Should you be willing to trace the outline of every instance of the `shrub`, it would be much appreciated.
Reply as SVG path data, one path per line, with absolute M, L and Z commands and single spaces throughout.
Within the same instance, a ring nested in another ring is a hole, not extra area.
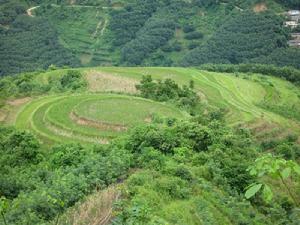
M 2 153 L 6 155 L 7 165 L 16 166 L 17 166 L 29 163 L 36 163 L 40 160 L 39 155 L 39 150 L 40 146 L 38 141 L 35 136 L 28 132 L 22 131 L 13 131 L 8 137 L 2 144 L 3 147 L 1 149 Z
M 190 40 L 200 39 L 203 38 L 203 34 L 201 32 L 195 31 L 190 33 L 189 33 L 185 35 L 185 39 Z
M 186 33 L 194 32 L 195 30 L 195 28 L 191 25 L 187 24 L 183 26 L 183 31 Z
M 60 79 L 60 83 L 62 87 L 62 88 L 72 90 L 76 90 L 85 88 L 87 85 L 86 81 L 84 80 L 82 75 L 79 71 L 75 70 L 68 70 L 66 74 L 63 75 Z

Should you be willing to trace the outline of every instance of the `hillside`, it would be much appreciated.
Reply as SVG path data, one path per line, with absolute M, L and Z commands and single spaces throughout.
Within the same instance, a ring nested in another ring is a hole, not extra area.
M 300 121 L 300 105 L 298 93 L 300 89 L 288 82 L 283 81 L 277 78 L 263 76 L 255 74 L 251 76 L 244 74 L 225 74 L 201 71 L 196 69 L 170 68 L 108 68 L 80 69 L 85 74 L 90 92 L 95 93 L 108 92 L 106 91 L 135 93 L 135 86 L 143 75 L 150 74 L 156 79 L 163 79 L 170 78 L 182 85 L 188 84 L 191 79 L 195 82 L 195 89 L 205 104 L 212 108 L 220 108 L 226 112 L 226 117 L 228 122 L 233 125 L 249 123 L 259 130 L 259 126 L 265 127 L 266 132 L 276 133 L 276 129 L 283 136 L 282 128 L 287 128 L 287 134 L 289 130 L 300 131 L 298 121 Z M 46 129 L 39 126 L 32 113 L 39 114 L 47 111 L 50 117 L 45 117 L 52 123 L 57 123 L 53 121 L 59 119 L 63 124 L 58 123 L 67 129 L 76 129 L 76 127 L 69 127 L 72 122 L 61 116 L 55 116 L 55 107 L 51 106 L 56 104 L 61 114 L 61 106 L 67 104 L 71 106 L 65 107 L 67 117 L 70 110 L 82 100 L 90 102 L 94 98 L 99 100 L 103 98 L 114 98 L 114 95 L 106 96 L 101 94 L 85 95 L 81 95 L 75 94 L 73 98 L 69 94 L 65 96 L 60 94 L 58 96 L 53 95 L 35 100 L 28 104 L 24 110 L 18 114 L 15 125 L 19 128 L 33 127 L 36 129 Z M 52 72 L 41 73 L 35 78 L 37 83 L 44 85 L 49 85 L 49 80 L 59 74 L 63 74 L 63 70 L 56 70 Z M 123 117 L 121 113 L 118 117 L 123 118 L 126 114 L 125 110 Z M 145 110 L 151 113 L 145 104 Z M 33 121 L 26 121 L 33 116 Z M 116 123 L 123 124 L 126 122 L 120 121 Z M 52 132 L 52 136 L 60 136 Z M 114 111 L 113 107 L 107 111 Z M 48 134 L 49 130 L 44 130 L 45 133 Z M 39 135 L 44 133 L 38 130 Z M 68 140 L 64 136 L 63 141 Z M 68 136 L 66 130 L 64 135 Z M 93 128 L 90 133 L 93 134 Z M 51 108 L 51 111 L 46 109 Z M 51 121 L 51 114 L 53 114 Z
M 0 225 L 234 225 L 300 225 L 300 0 L 25 0 L 0 0 Z
M 115 224 L 237 224 L 253 221 L 257 224 L 296 224 L 299 218 L 295 196 L 299 196 L 298 170 L 299 154 L 300 110 L 299 87 L 282 79 L 255 73 L 230 73 L 210 72 L 194 68 L 114 67 L 96 67 L 75 69 L 54 69 L 43 72 L 35 72 L 0 79 L 2 106 L 0 112 L 2 124 L 0 131 L 2 175 L 0 185 L 3 218 L 13 224 L 43 224 L 58 220 L 58 224 L 75 224 L 74 220 L 87 224 L 95 223 L 108 224 L 111 220 Z M 287 174 L 282 183 L 266 173 L 263 178 L 249 174 L 248 168 L 254 167 L 256 158 L 278 164 L 278 169 L 289 168 L 292 178 Z M 259 182 L 270 191 L 259 192 L 249 201 L 244 198 L 245 190 Z M 116 207 L 112 206 L 116 199 L 120 201 Z M 285 204 L 290 204 L 290 211 L 286 211 Z M 279 212 L 281 216 L 280 223 L 276 219 Z M 118 189 L 113 186 L 120 182 Z M 275 190 L 278 196 L 272 197 Z M 101 190 L 112 184 L 107 190 Z
M 245 1 L 185 1 L 181 0 L 173 1 L 152 1 L 142 0 L 120 1 L 62 1 L 58 4 L 54 1 L 29 1 L 21 3 L 17 0 L 5 1 L 1 8 L 2 13 L 0 16 L 1 54 L 0 75 L 7 75 L 25 71 L 32 71 L 36 69 L 46 69 L 52 64 L 59 66 L 100 66 L 122 65 L 137 66 L 192 66 L 208 63 L 260 63 L 299 67 L 299 49 L 288 46 L 291 32 L 297 32 L 297 28 L 292 30 L 283 26 L 288 19 L 284 13 L 290 9 L 297 9 L 300 3 L 296 0 L 291 2 L 266 0 L 262 1 L 249 0 Z

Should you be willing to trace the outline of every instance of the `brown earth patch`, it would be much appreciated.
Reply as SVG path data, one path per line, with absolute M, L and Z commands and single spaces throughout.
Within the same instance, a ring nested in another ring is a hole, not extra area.
M 254 12 L 258 13 L 266 11 L 268 9 L 265 3 L 259 3 L 255 5 L 253 9 Z
M 148 116 L 144 119 L 144 122 L 149 123 L 153 122 L 152 121 L 152 116 L 150 115 Z
M 0 122 L 4 122 L 7 116 L 7 114 L 5 112 L 1 111 L 0 112 Z
M 101 144 L 109 144 L 109 142 L 108 140 L 103 138 L 99 138 L 95 137 L 96 138 L 84 136 L 77 136 L 75 135 L 73 131 L 65 130 L 59 128 L 46 121 L 43 122 L 47 125 L 48 130 L 49 129 L 57 135 L 65 137 L 74 138 L 76 136 L 76 139 L 84 141 L 96 143 Z
M 208 102 L 206 95 L 202 92 L 201 91 L 197 91 L 196 93 L 200 99 L 201 102 L 206 103 Z
M 281 126 L 279 124 L 268 122 L 262 119 L 259 119 L 255 121 L 244 125 L 246 128 L 250 129 L 251 132 L 254 138 L 259 142 L 261 142 L 269 140 L 281 140 L 285 138 L 289 135 L 295 133 L 290 129 L 288 129 Z
M 91 71 L 86 74 L 86 78 L 89 86 L 90 91 L 95 92 L 116 92 L 133 93 L 137 93 L 135 86 L 138 82 L 137 80 L 129 78 L 127 78 L 116 75 L 106 73 L 97 71 Z
M 96 192 L 96 193 L 88 197 L 82 204 L 78 204 L 78 206 L 71 209 L 65 216 L 68 218 L 61 218 L 69 224 L 78 225 L 82 224 L 93 225 L 105 225 L 110 223 L 113 216 L 113 206 L 116 201 L 120 198 L 121 194 L 120 190 L 119 190 L 118 186 L 112 186 L 108 188 L 108 189 Z
M 12 106 L 19 106 L 24 104 L 30 101 L 32 99 L 29 97 L 24 97 L 26 98 L 21 98 L 12 100 L 8 100 L 7 103 Z
M 70 118 L 76 123 L 80 125 L 82 125 L 97 128 L 101 130 L 110 130 L 119 132 L 124 131 L 125 131 L 128 129 L 125 125 L 119 124 L 113 124 L 105 122 L 99 121 L 95 121 L 84 118 L 77 115 L 76 114 L 75 112 L 71 112 L 70 114 Z

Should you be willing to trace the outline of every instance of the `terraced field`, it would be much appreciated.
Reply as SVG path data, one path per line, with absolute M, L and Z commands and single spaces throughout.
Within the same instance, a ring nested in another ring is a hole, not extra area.
M 125 132 L 129 128 L 140 123 L 150 122 L 154 114 L 164 117 L 184 118 L 185 114 L 174 106 L 130 96 L 104 93 L 110 92 L 129 94 L 137 94 L 135 86 L 144 75 L 151 75 L 155 79 L 171 78 L 180 84 L 188 84 L 191 79 L 195 82 L 195 89 L 201 98 L 203 104 L 211 108 L 223 108 L 226 113 L 226 119 L 232 126 L 241 125 L 250 128 L 258 139 L 263 140 L 284 137 L 292 133 L 300 134 L 300 122 L 299 118 L 300 112 L 299 88 L 288 82 L 277 78 L 254 74 L 226 74 L 207 72 L 189 68 L 126 68 L 103 67 L 99 68 L 85 68 L 79 69 L 85 76 L 89 85 L 88 90 L 84 93 L 76 95 L 52 95 L 33 100 L 20 110 L 15 122 L 18 128 L 25 128 L 33 130 L 46 142 L 75 141 L 90 143 L 106 143 L 111 139 Z M 51 76 L 59 76 L 64 73 L 62 69 L 39 74 L 36 78 L 40 83 L 47 83 Z M 292 112 L 287 115 L 287 111 Z
M 162 103 L 153 102 L 153 101 L 136 97 L 108 94 L 83 94 L 79 95 L 57 95 L 40 98 L 33 101 L 26 105 L 18 115 L 16 122 L 16 127 L 22 129 L 32 129 L 44 142 L 71 142 L 78 141 L 86 143 L 106 143 L 111 139 L 125 132 L 131 127 L 143 123 L 149 123 L 155 115 L 161 117 L 184 118 L 186 114 L 173 106 Z
M 61 42 L 63 46 L 71 50 L 76 55 L 83 65 L 112 65 L 107 45 L 103 44 L 103 40 L 102 35 L 103 35 L 108 23 L 108 13 L 109 7 L 79 6 L 74 6 L 59 7 L 53 4 L 51 8 L 40 13 L 44 17 L 48 19 L 57 31 Z M 40 11 L 39 7 L 36 11 Z

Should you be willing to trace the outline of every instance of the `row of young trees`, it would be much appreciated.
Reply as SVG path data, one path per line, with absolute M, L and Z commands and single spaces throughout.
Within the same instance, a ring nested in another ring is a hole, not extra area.
M 158 5 L 158 1 L 146 0 L 136 0 L 132 3 L 127 5 L 124 9 L 120 10 L 115 10 L 111 11 L 111 21 L 109 25 L 109 28 L 113 35 L 112 45 L 116 47 L 121 46 L 132 40 L 136 37 L 136 33 L 143 27 L 145 23 L 151 16 L 155 12 Z
M 186 55 L 183 61 L 183 65 L 198 65 L 208 63 L 230 63 L 235 64 L 240 63 L 244 63 L 259 57 L 267 56 L 275 50 L 279 48 L 286 48 L 289 35 L 288 36 L 288 31 L 282 27 L 283 21 L 278 17 L 272 14 L 265 13 L 257 14 L 250 12 L 244 12 L 236 15 L 231 19 L 223 24 L 220 29 L 216 31 L 214 35 L 210 38 L 206 44 L 192 51 Z
M 228 73 L 256 73 L 265 75 L 274 76 L 284 79 L 296 84 L 300 84 L 300 70 L 290 67 L 284 66 L 286 67 L 280 67 L 273 65 L 258 64 L 254 64 L 248 63 L 250 64 L 236 64 L 238 65 L 230 64 L 205 64 L 200 66 L 199 68 L 205 70 L 217 72 Z
M 141 30 L 137 33 L 137 37 L 133 40 L 126 44 L 123 48 L 121 54 L 121 61 L 129 65 L 138 65 L 142 64 L 143 60 L 151 53 L 163 46 L 169 41 L 169 39 L 173 37 L 175 29 L 175 25 L 172 21 L 164 19 L 152 19 L 147 22 Z
M 79 61 L 73 55 L 60 44 L 57 34 L 48 23 L 48 22 L 43 19 L 37 18 L 32 18 L 24 15 L 20 15 L 10 24 L 9 29 L 3 28 L 0 27 L 0 76 L 5 75 L 9 75 L 29 71 L 35 71 L 39 69 L 46 69 L 52 64 L 59 66 L 79 66 Z

